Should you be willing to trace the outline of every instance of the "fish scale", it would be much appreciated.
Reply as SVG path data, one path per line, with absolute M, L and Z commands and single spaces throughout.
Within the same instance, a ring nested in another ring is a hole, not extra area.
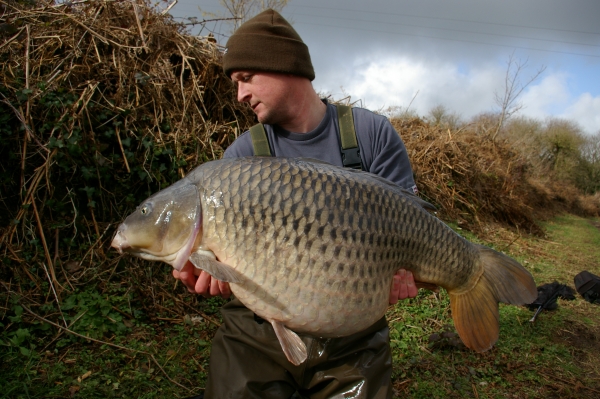
M 257 314 L 271 323 L 286 355 L 296 365 L 306 359 L 306 348 L 296 332 L 322 337 L 341 337 L 364 330 L 381 318 L 386 311 L 394 273 L 401 268 L 412 270 L 416 280 L 445 287 L 449 293 L 456 328 L 466 345 L 478 351 L 488 350 L 498 339 L 498 301 L 519 304 L 532 302 L 537 295 L 536 287 L 530 274 L 514 260 L 489 248 L 470 243 L 424 209 L 428 204 L 385 179 L 363 172 L 340 168 L 317 161 L 297 159 L 252 157 L 208 162 L 191 171 L 184 179 L 150 197 L 120 225 L 111 245 L 122 251 L 127 251 L 147 259 L 164 260 L 180 271 L 188 259 L 197 267 L 230 284 L 233 294 Z M 177 214 L 170 221 L 160 219 L 166 211 Z M 168 234 L 163 231 L 167 228 L 178 233 Z M 152 245 L 153 241 L 162 241 L 162 245 Z

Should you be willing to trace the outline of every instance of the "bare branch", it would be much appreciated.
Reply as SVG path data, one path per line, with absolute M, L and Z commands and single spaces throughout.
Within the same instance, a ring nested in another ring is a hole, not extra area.
M 512 53 L 507 62 L 507 66 L 504 83 L 504 92 L 501 96 L 497 91 L 495 94 L 495 102 L 500 108 L 500 116 L 492 137 L 493 142 L 496 138 L 507 119 L 522 109 L 523 105 L 517 101 L 525 89 L 538 78 L 545 71 L 546 67 L 542 66 L 523 84 L 521 78 L 523 71 L 527 68 L 528 60 L 523 61 L 519 59 L 514 59 L 514 53 Z
M 231 16 L 235 18 L 234 25 L 232 29 L 232 33 L 243 23 L 255 15 L 269 8 L 280 11 L 287 5 L 289 0 L 220 0 L 221 5 L 228 11 Z

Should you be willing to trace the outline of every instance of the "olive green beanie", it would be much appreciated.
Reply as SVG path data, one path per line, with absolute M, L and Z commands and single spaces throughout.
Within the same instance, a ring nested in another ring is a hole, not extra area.
M 308 48 L 294 29 L 276 10 L 268 9 L 242 24 L 229 39 L 226 45 L 226 51 L 223 57 L 223 65 L 225 73 L 229 76 L 236 70 L 249 70 L 285 73 L 305 77 L 312 81 L 315 77 L 314 70 L 312 65 Z

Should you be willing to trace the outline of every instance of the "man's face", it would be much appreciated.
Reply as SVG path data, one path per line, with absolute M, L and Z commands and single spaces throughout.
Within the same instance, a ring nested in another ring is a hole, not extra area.
M 248 102 L 257 116 L 259 122 L 267 124 L 282 124 L 288 116 L 287 109 L 290 103 L 290 97 L 291 81 L 294 77 L 289 75 L 276 73 L 253 71 L 236 71 L 232 73 L 231 78 L 237 89 L 237 99 L 241 102 Z

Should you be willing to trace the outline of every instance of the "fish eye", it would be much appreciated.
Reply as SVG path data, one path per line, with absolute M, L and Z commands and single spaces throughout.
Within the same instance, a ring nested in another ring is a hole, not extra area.
M 140 210 L 140 211 L 142 215 L 146 215 L 151 212 L 151 208 L 150 204 L 144 204 Z

